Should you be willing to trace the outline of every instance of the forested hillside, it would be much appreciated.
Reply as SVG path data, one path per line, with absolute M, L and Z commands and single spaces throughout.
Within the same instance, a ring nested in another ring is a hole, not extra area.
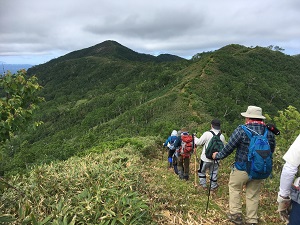
M 277 146 L 274 156 L 274 170 L 272 179 L 267 179 L 263 185 L 259 210 L 260 224 L 282 224 L 276 212 L 276 199 L 283 154 L 299 132 L 300 109 L 300 56 L 288 56 L 281 52 L 261 47 L 250 48 L 239 45 L 229 45 L 213 52 L 198 53 L 190 61 L 167 53 L 156 57 L 136 52 L 114 41 L 106 41 L 97 45 L 70 53 L 41 65 L 35 66 L 28 70 L 28 76 L 36 75 L 43 88 L 40 94 L 45 100 L 34 113 L 34 121 L 44 121 L 37 129 L 19 133 L 2 147 L 1 173 L 7 179 L 0 183 L 1 205 L 0 223 L 5 222 L 12 224 L 145 224 L 229 224 L 225 214 L 228 208 L 228 176 L 233 158 L 233 154 L 221 162 L 218 181 L 220 185 L 217 191 L 212 193 L 208 206 L 207 192 L 197 189 L 197 162 L 201 149 L 197 148 L 191 163 L 191 180 L 182 182 L 173 172 L 167 170 L 166 150 L 161 146 L 173 129 L 187 128 L 198 136 L 208 129 L 212 118 L 219 118 L 222 122 L 222 131 L 227 139 L 235 127 L 245 120 L 239 115 L 246 110 L 248 105 L 256 105 L 261 106 L 268 122 L 276 123 L 282 132 L 277 138 Z M 207 205 L 209 208 L 208 213 L 204 214 Z
M 12 142 L 7 150 L 7 159 L 4 164 L 4 171 L 20 170 L 34 163 L 50 162 L 57 159 L 64 160 L 97 144 L 106 141 L 112 141 L 120 138 L 138 136 L 158 136 L 165 138 L 171 130 L 186 127 L 192 132 L 202 132 L 212 118 L 219 117 L 223 123 L 223 133 L 228 136 L 237 124 L 241 122 L 240 112 L 244 111 L 248 105 L 257 105 L 263 108 L 263 111 L 271 116 L 277 115 L 278 110 L 283 110 L 289 106 L 300 107 L 300 58 L 286 55 L 280 52 L 261 47 L 249 48 L 238 45 L 228 45 L 216 51 L 200 53 L 190 61 L 171 55 L 152 56 L 135 52 L 114 41 L 106 41 L 97 45 L 81 50 L 75 51 L 44 64 L 33 67 L 28 70 L 28 75 L 36 75 L 43 88 L 41 96 L 45 97 L 45 103 L 41 104 L 35 118 L 45 123 L 35 131 L 28 131 L 25 135 L 21 135 Z

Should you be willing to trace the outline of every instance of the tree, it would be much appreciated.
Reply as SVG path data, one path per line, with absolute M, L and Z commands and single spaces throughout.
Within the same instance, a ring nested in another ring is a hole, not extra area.
M 284 52 L 282 51 L 286 50 L 278 46 L 276 46 L 275 45 L 274 50 L 277 51 Z
M 296 108 L 292 106 L 288 106 L 288 108 L 283 111 L 278 111 L 279 115 L 278 117 L 274 117 L 274 121 L 276 122 L 276 125 L 279 129 L 281 133 L 278 137 L 277 140 L 277 144 L 280 149 L 285 152 L 290 145 L 291 145 L 298 135 L 300 130 L 300 113 Z
M 37 104 L 45 100 L 43 98 L 38 96 L 38 92 L 41 90 L 42 86 L 39 85 L 35 76 L 30 77 L 26 78 L 26 70 L 19 70 L 16 75 L 9 72 L 0 78 L 0 139 L 0 143 L 2 143 L 9 139 L 16 134 L 16 132 L 24 130 L 27 126 L 29 121 L 32 119 L 32 115 L 33 111 L 37 108 Z M 34 126 L 37 126 L 41 124 L 41 122 L 34 122 Z

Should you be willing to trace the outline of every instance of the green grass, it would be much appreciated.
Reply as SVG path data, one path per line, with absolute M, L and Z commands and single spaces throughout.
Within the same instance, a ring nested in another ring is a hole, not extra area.
M 198 179 L 195 175 L 194 155 L 191 160 L 191 172 L 189 181 L 179 180 L 175 173 L 167 169 L 167 151 L 161 148 L 161 139 L 154 137 L 138 138 L 120 140 L 116 143 L 119 148 L 114 147 L 112 142 L 93 148 L 80 156 L 73 157 L 65 161 L 52 163 L 48 165 L 34 166 L 31 171 L 21 176 L 12 176 L 8 181 L 14 188 L 8 186 L 2 187 L 0 208 L 3 214 L 0 218 L 0 222 L 11 220 L 10 224 L 102 224 L 215 224 L 229 224 L 226 215 L 228 208 L 228 179 L 233 155 L 221 162 L 218 179 L 220 187 L 210 195 L 207 215 L 205 213 L 208 196 L 208 192 L 197 187 Z M 279 182 L 279 171 L 275 171 L 273 179 L 265 180 L 262 190 L 259 210 L 260 224 L 282 224 L 276 212 L 277 206 L 276 199 Z

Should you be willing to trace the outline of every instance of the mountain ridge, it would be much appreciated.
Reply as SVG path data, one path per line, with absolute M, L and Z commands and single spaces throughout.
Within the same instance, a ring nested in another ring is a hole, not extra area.
M 108 40 L 90 47 L 79 50 L 73 51 L 67 54 L 56 59 L 49 61 L 65 60 L 69 60 L 78 58 L 89 57 L 103 57 L 116 58 L 124 60 L 134 61 L 149 62 L 153 61 L 156 62 L 163 62 L 181 60 L 186 60 L 178 56 L 173 55 L 169 54 L 162 54 L 157 56 L 157 57 L 149 54 L 139 53 L 128 48 L 115 41 L 111 40 Z
M 192 132 L 200 132 L 207 129 L 212 118 L 219 118 L 222 122 L 222 130 L 225 136 L 229 135 L 236 126 L 241 123 L 240 112 L 244 111 L 248 105 L 257 105 L 263 108 L 263 113 L 274 117 L 278 111 L 284 109 L 290 105 L 300 108 L 300 62 L 299 58 L 288 56 L 282 53 L 261 47 L 250 48 L 239 45 L 228 45 L 213 52 L 206 52 L 197 54 L 197 58 L 190 60 L 145 61 L 143 57 L 150 57 L 127 49 L 114 51 L 123 47 L 115 42 L 108 41 L 97 46 L 77 51 L 70 55 L 63 56 L 44 64 L 30 68 L 27 72 L 29 76 L 36 75 L 40 84 L 44 87 L 41 94 L 46 100 L 37 112 L 34 118 L 45 122 L 37 131 L 29 131 L 25 134 L 21 135 L 14 145 L 17 152 L 13 161 L 18 161 L 21 167 L 30 162 L 45 162 L 41 155 L 46 155 L 50 158 L 64 160 L 87 149 L 103 141 L 112 141 L 117 139 L 138 136 L 158 135 L 164 137 L 168 135 L 171 130 L 186 127 Z M 18 146 L 19 142 L 26 142 L 26 150 L 36 157 L 26 157 L 21 154 Z M 95 50 L 103 45 L 108 46 L 104 55 L 97 56 L 93 55 Z M 143 60 L 134 60 L 137 56 L 142 56 Z M 12 168 L 13 162 L 8 164 L 6 169 Z
M 9 71 L 13 74 L 18 73 L 16 72 L 22 69 L 28 70 L 30 68 L 34 66 L 35 65 L 27 64 L 2 64 L 2 70 L 0 71 L 0 75 L 6 74 L 8 70 Z

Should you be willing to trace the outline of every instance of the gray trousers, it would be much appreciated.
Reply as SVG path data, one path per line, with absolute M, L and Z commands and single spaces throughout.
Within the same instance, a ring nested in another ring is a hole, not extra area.
M 212 189 L 218 186 L 217 182 L 218 170 L 219 166 L 216 160 L 214 164 L 214 162 L 205 162 L 201 160 L 198 172 L 199 179 L 200 185 L 206 187 L 206 182 L 207 184 L 206 178 L 206 174 L 208 171 L 210 179 L 212 183 L 211 182 L 211 187 Z

